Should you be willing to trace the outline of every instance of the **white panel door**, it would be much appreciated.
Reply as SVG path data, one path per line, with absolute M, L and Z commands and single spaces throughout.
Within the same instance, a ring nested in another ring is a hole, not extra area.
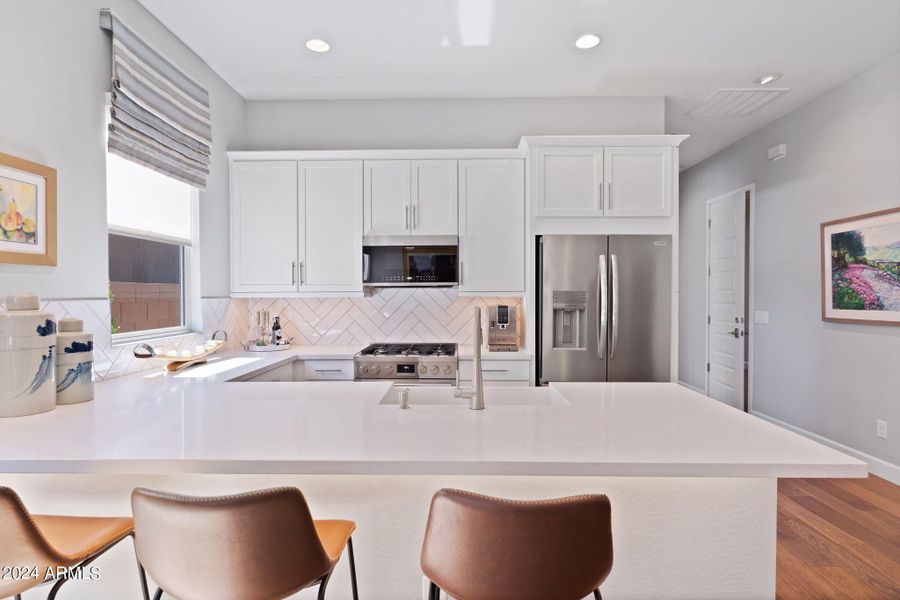
M 293 161 L 261 161 L 257 162 L 234 162 L 231 167 L 231 291 L 236 293 L 271 292 L 291 292 L 297 290 L 298 235 L 297 192 L 297 163 Z
M 411 164 L 411 214 L 410 219 L 412 234 L 417 235 L 458 235 L 458 180 L 456 160 L 413 160 Z
M 603 215 L 603 148 L 545 148 L 537 151 L 537 181 L 535 215 L 539 217 L 595 217 Z
M 300 215 L 299 269 L 300 291 L 344 292 L 362 291 L 362 186 L 363 168 L 362 161 L 300 161 L 298 174 Z
M 369 236 L 396 235 L 409 235 L 411 213 L 410 201 L 411 183 L 411 162 L 407 160 L 366 160 L 364 164 L 364 235 Z
M 745 317 L 744 312 L 745 192 L 740 190 L 714 200 L 708 205 L 708 308 L 708 393 L 711 397 L 744 410 Z
M 525 290 L 525 220 L 524 161 L 520 159 L 459 160 L 460 221 L 459 225 L 460 291 L 487 293 L 519 293 Z
M 673 175 L 673 153 L 671 147 L 606 147 L 604 151 L 604 174 L 606 181 L 605 208 L 604 215 L 610 217 L 634 217 L 667 216 L 672 215 Z

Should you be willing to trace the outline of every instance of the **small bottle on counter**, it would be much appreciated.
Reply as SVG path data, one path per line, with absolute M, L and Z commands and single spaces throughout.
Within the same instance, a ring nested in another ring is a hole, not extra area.
M 277 345 L 282 343 L 283 337 L 283 333 L 282 328 L 279 317 L 275 316 L 272 328 L 271 339 L 271 343 Z

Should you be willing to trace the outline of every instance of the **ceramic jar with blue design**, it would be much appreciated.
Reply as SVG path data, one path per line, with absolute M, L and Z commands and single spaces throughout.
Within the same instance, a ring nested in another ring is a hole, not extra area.
M 58 405 L 79 403 L 93 399 L 93 382 L 92 378 L 93 356 L 93 335 L 83 331 L 83 321 L 75 318 L 65 317 L 58 321 L 56 365 L 56 401 Z
M 38 296 L 30 294 L 12 294 L 6 298 L 6 311 L 0 311 L 0 417 L 11 417 L 29 415 L 53 410 L 56 405 L 56 374 L 55 365 L 56 343 L 56 324 L 51 313 L 40 310 Z

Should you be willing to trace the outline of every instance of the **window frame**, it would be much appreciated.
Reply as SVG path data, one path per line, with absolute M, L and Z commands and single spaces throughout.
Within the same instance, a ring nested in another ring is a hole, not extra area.
M 161 340 L 198 333 L 202 330 L 202 313 L 200 293 L 199 220 L 199 189 L 189 185 L 191 192 L 191 239 L 187 240 L 179 237 L 112 225 L 107 221 L 107 239 L 110 234 L 180 246 L 181 250 L 181 275 L 182 295 L 181 302 L 182 322 L 180 326 L 119 333 L 111 333 L 111 346 L 123 346 L 155 340 Z

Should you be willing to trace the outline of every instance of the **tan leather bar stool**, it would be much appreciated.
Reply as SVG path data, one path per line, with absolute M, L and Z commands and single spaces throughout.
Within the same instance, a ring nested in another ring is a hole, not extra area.
M 429 600 L 438 600 L 442 589 L 457 600 L 579 600 L 591 594 L 600 600 L 599 587 L 612 570 L 613 554 L 609 499 L 603 495 L 585 495 L 539 501 L 518 501 L 486 496 L 458 490 L 442 489 L 432 499 L 421 556 L 421 568 L 430 582 Z
M 146 572 L 159 584 L 154 599 L 159 600 L 164 592 L 181 600 L 273 600 L 285 598 L 303 589 L 319 585 L 318 598 L 324 600 L 326 586 L 345 547 L 348 551 L 353 599 L 358 599 L 354 557 L 351 536 L 355 529 L 353 521 L 339 520 L 314 521 L 304 497 L 297 488 L 277 488 L 229 496 L 205 498 L 183 496 L 138 488 L 131 494 L 135 526 L 135 546 L 138 558 L 144 599 L 149 600 Z
M 29 513 L 16 493 L 10 488 L 0 486 L 0 565 L 33 569 L 36 577 L 10 577 L 0 578 L 0 598 L 15 596 L 16 600 L 21 600 L 21 593 L 41 584 L 53 582 L 47 600 L 54 600 L 61 586 L 70 579 L 64 577 L 46 577 L 48 573 L 56 573 L 59 568 L 85 567 L 124 538 L 130 536 L 133 530 L 132 519 L 127 517 L 92 517 L 33 515 Z

